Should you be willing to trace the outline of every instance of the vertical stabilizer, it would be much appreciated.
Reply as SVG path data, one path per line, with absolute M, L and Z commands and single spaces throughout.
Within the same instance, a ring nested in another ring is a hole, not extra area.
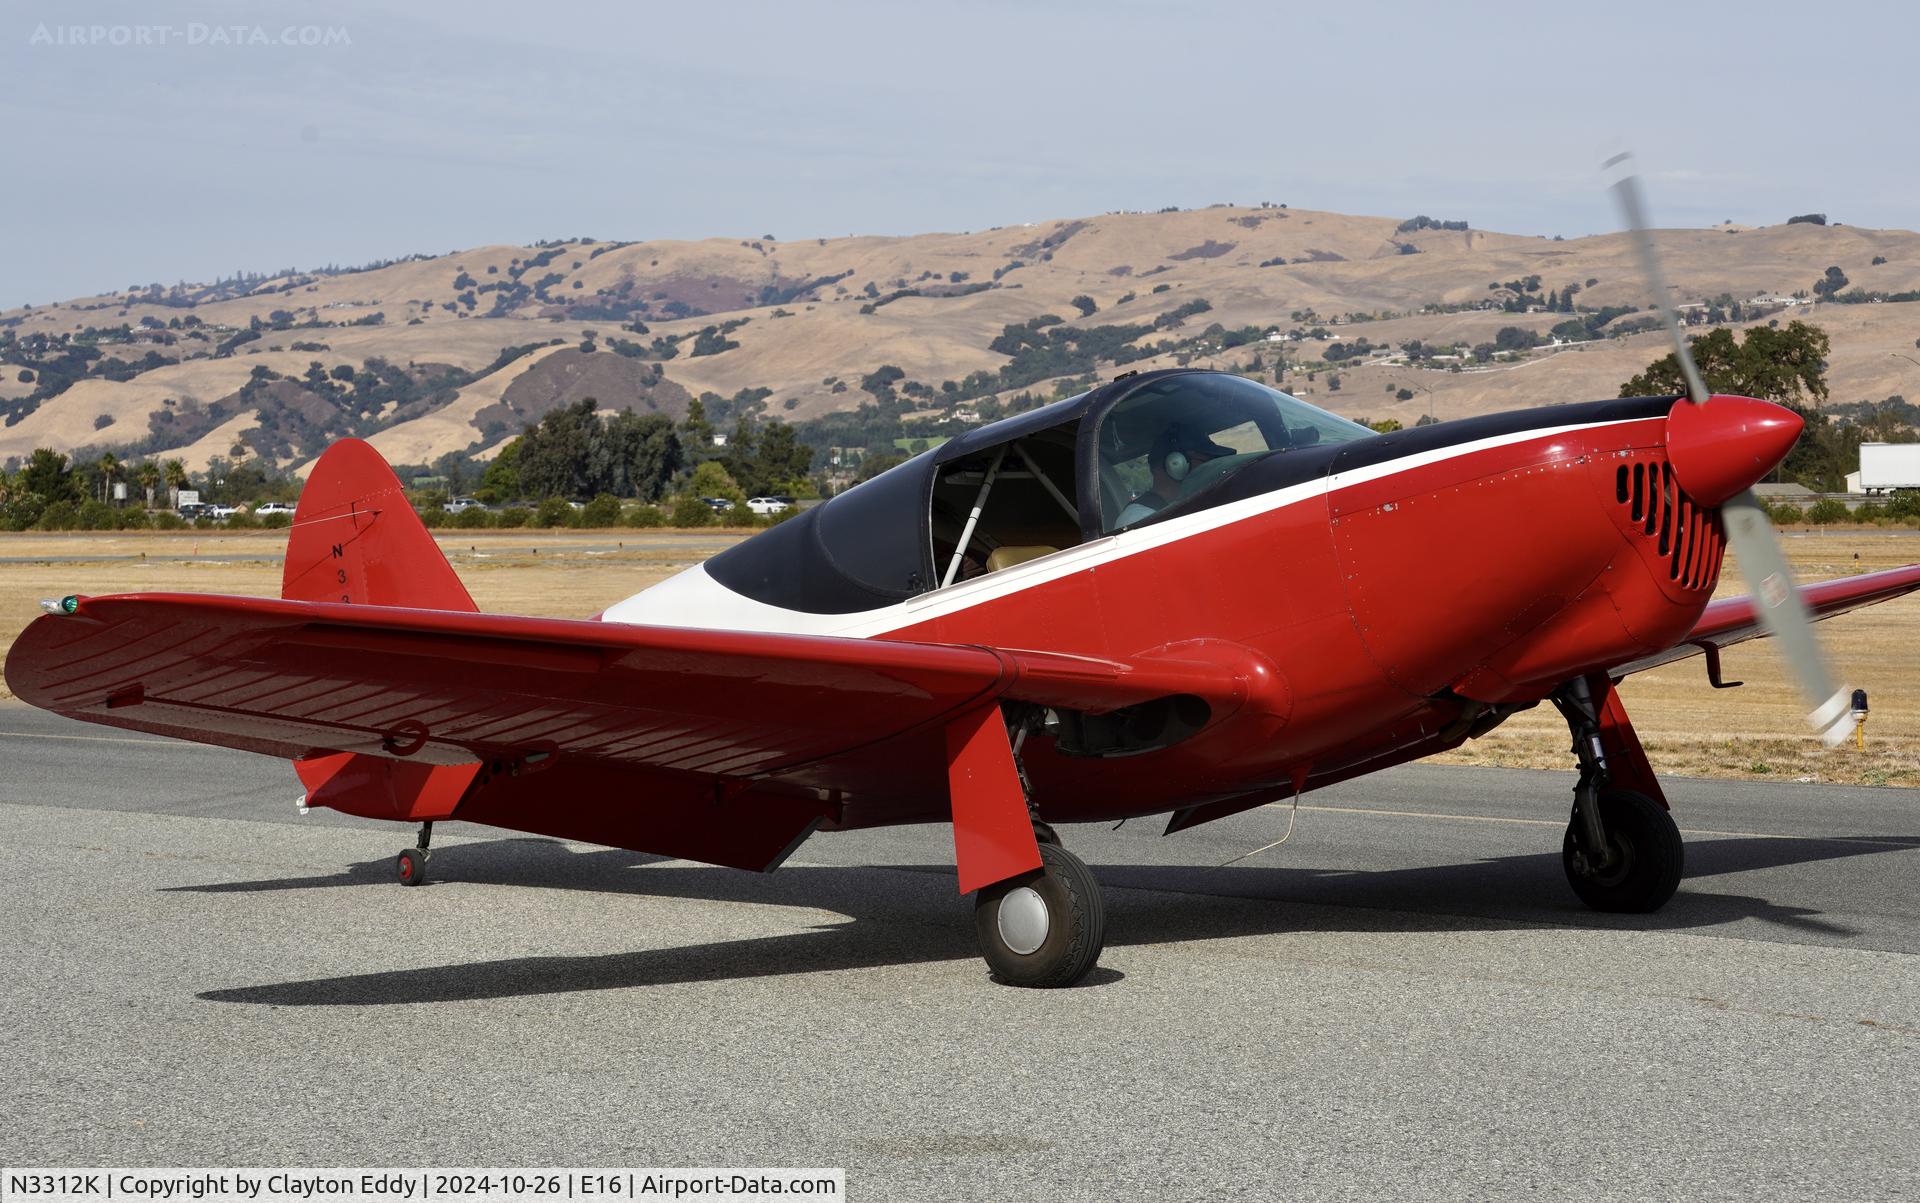
M 381 455 L 363 440 L 349 439 L 334 443 L 313 466 L 294 515 L 284 564 L 282 594 L 285 599 L 474 612 L 478 608 L 405 496 L 401 484 Z M 450 817 L 477 775 L 480 764 L 430 765 L 388 756 L 318 751 L 293 764 L 307 790 L 306 804 L 329 807 L 364 817 L 418 821 Z
M 294 516 L 284 565 L 282 597 L 290 599 L 475 612 L 478 608 L 412 507 L 392 470 L 378 452 L 361 439 L 347 439 L 334 443 L 313 466 Z

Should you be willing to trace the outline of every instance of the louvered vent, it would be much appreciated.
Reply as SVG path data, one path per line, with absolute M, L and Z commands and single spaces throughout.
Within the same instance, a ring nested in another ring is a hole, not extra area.
M 1627 511 L 1640 534 L 1653 546 L 1668 567 L 1669 578 L 1688 589 L 1711 591 L 1716 583 L 1725 539 L 1716 510 L 1698 505 L 1682 491 L 1666 461 L 1648 459 L 1616 468 L 1616 499 Z

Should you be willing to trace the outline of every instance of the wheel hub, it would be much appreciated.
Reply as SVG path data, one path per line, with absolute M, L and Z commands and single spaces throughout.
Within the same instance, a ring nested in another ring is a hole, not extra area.
M 1030 955 L 1041 947 L 1050 932 L 1051 921 L 1046 901 L 1029 886 L 1019 886 L 1007 893 L 1000 901 L 997 912 L 997 927 L 1002 942 L 1015 954 Z
M 1615 886 L 1626 880 L 1633 867 L 1633 843 L 1624 833 L 1614 833 L 1608 838 L 1613 855 L 1611 861 L 1603 868 L 1597 866 L 1583 853 L 1578 854 L 1578 867 L 1584 876 L 1603 886 Z

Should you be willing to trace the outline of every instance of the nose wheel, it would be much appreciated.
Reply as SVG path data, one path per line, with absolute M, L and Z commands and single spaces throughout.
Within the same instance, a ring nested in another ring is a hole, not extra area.
M 1684 873 L 1684 845 L 1676 824 L 1661 799 L 1659 785 L 1606 675 L 1570 680 L 1552 698 L 1568 721 L 1580 770 L 1572 814 L 1563 843 L 1563 867 L 1573 892 L 1591 909 L 1614 913 L 1650 913 L 1663 907 L 1675 893 Z
M 1579 801 L 1563 842 L 1563 863 L 1570 886 L 1583 902 L 1597 911 L 1617 913 L 1648 913 L 1660 909 L 1674 894 L 1684 872 L 1684 844 L 1671 814 L 1648 797 L 1628 790 L 1608 788 L 1595 793 L 1608 854 L 1603 858 L 1589 855 L 1586 823 L 1578 808 L 1588 804 L 1588 798 Z
M 1035 988 L 1055 988 L 1078 984 L 1094 969 L 1104 944 L 1104 903 L 1097 880 L 1079 858 L 1055 842 L 1039 843 L 1042 869 L 980 890 L 976 897 L 975 920 L 980 949 L 995 979 L 1007 985 Z

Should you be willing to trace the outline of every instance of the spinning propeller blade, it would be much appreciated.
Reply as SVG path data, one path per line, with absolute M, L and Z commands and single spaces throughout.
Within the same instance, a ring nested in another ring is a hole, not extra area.
M 1719 506 L 1728 541 L 1753 598 L 1762 625 L 1776 640 L 1811 710 L 1808 720 L 1829 747 L 1842 742 L 1851 729 L 1850 694 L 1844 685 L 1835 688 L 1770 518 L 1750 488 L 1727 499 Z M 1676 316 L 1667 301 L 1666 284 L 1652 240 L 1642 193 L 1627 152 L 1606 160 L 1604 169 L 1622 168 L 1612 188 L 1633 242 L 1656 307 L 1668 329 L 1691 403 L 1704 406 L 1710 397 Z

